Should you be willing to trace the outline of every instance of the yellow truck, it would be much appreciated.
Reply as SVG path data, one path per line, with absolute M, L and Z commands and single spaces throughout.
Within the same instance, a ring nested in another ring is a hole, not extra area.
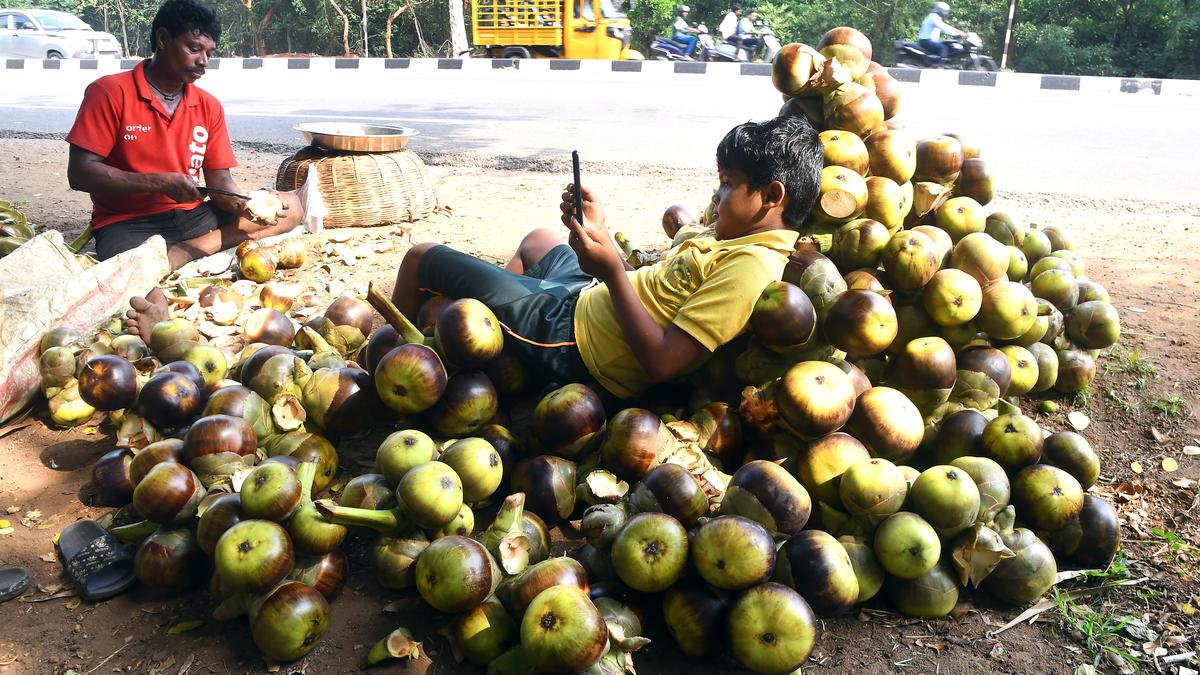
M 472 44 L 484 48 L 491 57 L 510 58 L 623 59 L 642 59 L 642 54 L 630 49 L 631 29 L 629 19 L 615 8 L 611 0 L 471 0 Z

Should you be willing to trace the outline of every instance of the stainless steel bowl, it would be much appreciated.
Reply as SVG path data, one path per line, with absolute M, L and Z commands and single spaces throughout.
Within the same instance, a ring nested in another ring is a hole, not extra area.
M 294 129 L 301 132 L 310 145 L 332 150 L 355 152 L 389 152 L 401 150 L 405 147 L 409 139 L 419 133 L 416 129 L 392 125 L 337 122 L 321 122 L 296 125 Z

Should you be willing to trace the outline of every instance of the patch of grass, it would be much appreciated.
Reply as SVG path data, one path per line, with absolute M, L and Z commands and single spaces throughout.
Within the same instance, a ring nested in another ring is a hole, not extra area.
M 1175 420 L 1184 419 L 1190 412 L 1190 407 L 1186 401 L 1175 393 L 1171 395 L 1154 399 L 1151 402 L 1151 406 L 1157 411 L 1170 419 Z
M 1114 369 L 1118 372 L 1124 374 L 1132 375 L 1139 378 L 1148 378 L 1152 379 L 1157 377 L 1158 373 L 1156 366 L 1147 359 L 1138 348 L 1126 354 L 1115 357 L 1117 360 L 1117 364 Z
M 1114 558 L 1104 570 L 1090 572 L 1082 577 L 1086 581 L 1097 581 L 1103 584 L 1116 583 L 1135 579 L 1136 577 L 1129 567 L 1129 562 L 1123 551 L 1118 551 Z
M 1138 591 L 1136 595 L 1139 599 L 1147 601 L 1153 601 L 1162 599 L 1165 594 L 1160 590 L 1148 587 Z
M 1178 573 L 1185 578 L 1190 577 L 1196 572 L 1196 567 L 1200 562 L 1200 551 L 1194 547 L 1189 542 L 1173 532 L 1159 528 L 1151 528 L 1151 533 L 1166 543 L 1172 560 L 1178 568 Z
M 1126 352 L 1114 344 L 1104 355 L 1106 360 L 1105 369 L 1105 374 L 1114 372 L 1127 375 L 1132 377 L 1132 384 L 1139 390 L 1144 390 L 1153 381 L 1158 379 L 1159 373 L 1156 366 L 1143 354 L 1139 347 L 1130 352 Z
M 1130 621 L 1131 617 L 1112 611 L 1097 612 L 1089 607 L 1077 604 L 1067 595 L 1055 589 L 1053 598 L 1060 616 L 1060 622 L 1064 629 L 1083 644 L 1093 659 L 1093 665 L 1098 666 L 1111 654 L 1126 662 L 1134 670 L 1139 670 L 1139 658 L 1119 634 Z
M 1090 386 L 1086 386 L 1082 389 L 1074 394 L 1073 403 L 1075 407 L 1082 410 L 1090 415 L 1092 411 L 1092 400 L 1094 395 L 1094 391 Z
M 1159 528 L 1152 528 L 1151 531 L 1153 535 L 1165 541 L 1171 550 L 1176 551 L 1185 549 L 1189 546 L 1188 542 L 1173 532 Z
M 1105 395 L 1109 400 L 1113 401 L 1115 405 L 1127 411 L 1131 411 L 1135 409 L 1136 405 L 1126 400 L 1118 393 L 1114 387 L 1108 386 L 1105 391 Z

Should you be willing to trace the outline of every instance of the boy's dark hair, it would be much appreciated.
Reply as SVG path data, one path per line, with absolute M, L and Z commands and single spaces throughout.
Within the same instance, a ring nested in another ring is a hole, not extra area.
M 818 133 L 804 116 L 786 116 L 760 122 L 749 122 L 737 126 L 728 132 L 718 145 L 716 155 L 718 168 L 726 170 L 735 169 L 744 173 L 751 188 L 761 189 L 778 179 L 786 189 L 786 202 L 782 216 L 786 227 L 798 229 L 819 195 L 823 157 L 823 149 Z
M 215 11 L 210 7 L 195 0 L 167 0 L 158 10 L 153 20 L 150 35 L 151 51 L 157 51 L 156 38 L 159 28 L 165 28 L 172 40 L 185 32 L 196 30 L 212 39 L 214 43 L 219 42 L 221 31 L 221 22 Z

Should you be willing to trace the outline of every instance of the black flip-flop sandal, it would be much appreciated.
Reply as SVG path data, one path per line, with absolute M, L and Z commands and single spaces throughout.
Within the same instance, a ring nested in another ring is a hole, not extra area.
M 83 520 L 72 524 L 63 530 L 59 537 L 57 548 L 66 573 L 81 598 L 90 602 L 111 598 L 127 590 L 136 583 L 132 558 L 117 539 L 93 521 Z
M 0 568 L 0 604 L 21 595 L 29 586 L 32 579 L 28 570 L 18 566 Z

